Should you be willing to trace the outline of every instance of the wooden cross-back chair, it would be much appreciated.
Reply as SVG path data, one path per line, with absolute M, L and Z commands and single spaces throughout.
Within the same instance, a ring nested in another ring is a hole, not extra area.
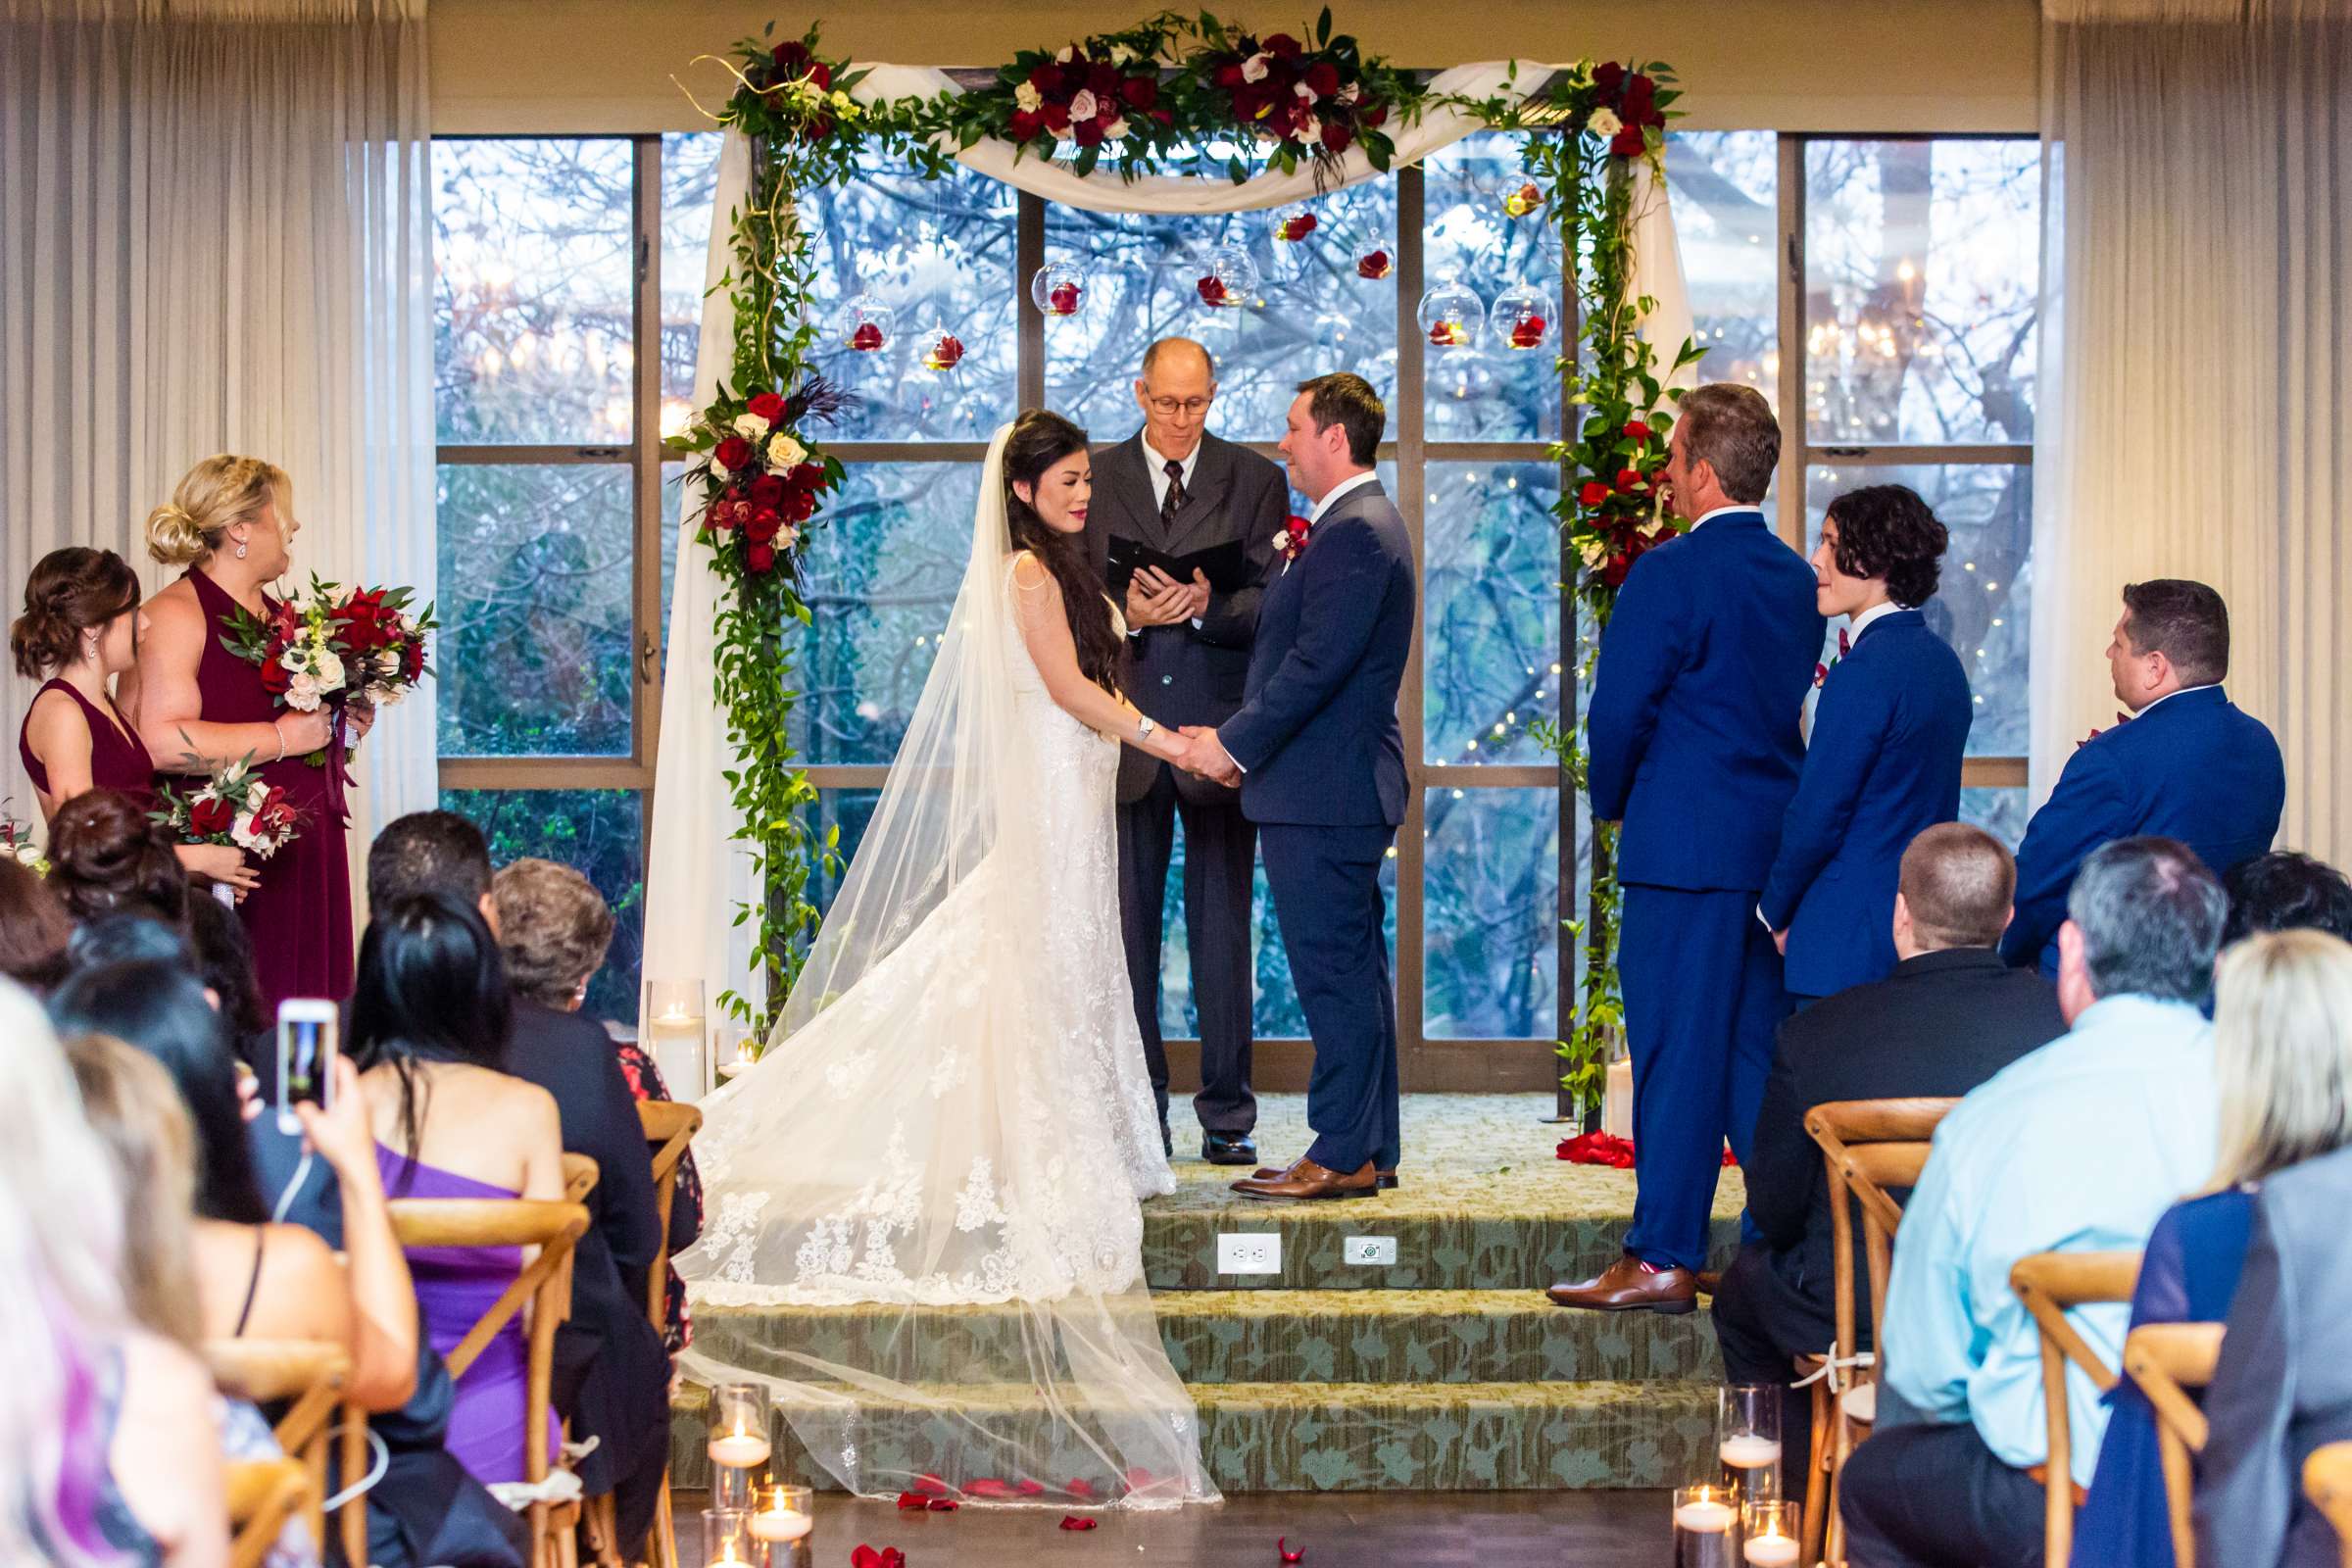
M 1805 1129 L 1823 1152 L 1833 1228 L 1836 1340 L 1829 1356 L 1799 1357 L 1801 1371 L 1822 1374 L 1812 1385 L 1812 1461 L 1805 1481 L 1804 1543 L 1805 1560 L 1842 1561 L 1842 1526 L 1836 1513 L 1838 1482 L 1846 1456 L 1875 1418 L 1875 1369 L 1847 1365 L 1858 1352 L 1858 1307 L 1853 1266 L 1853 1210 L 1860 1208 L 1874 1348 L 1878 1343 L 1893 1242 L 1903 1212 L 1891 1192 L 1915 1186 L 1930 1154 L 1934 1130 L 1958 1102 L 1944 1097 L 1825 1102 L 1806 1113 Z
M 273 1436 L 287 1457 L 302 1466 L 308 1481 L 301 1503 L 314 1542 L 324 1547 L 324 1504 L 327 1494 L 327 1446 L 338 1412 L 341 1417 L 341 1470 L 347 1484 L 367 1472 L 367 1412 L 341 1397 L 352 1365 L 347 1348 L 327 1342 L 226 1339 L 209 1342 L 203 1349 L 214 1383 L 224 1393 L 260 1405 L 286 1402 L 287 1408 L 273 1428 Z M 365 1500 L 355 1497 L 338 1510 L 337 1521 L 351 1561 L 366 1560 Z
M 291 1458 L 229 1462 L 224 1469 L 226 1511 L 231 1532 L 229 1568 L 261 1568 L 286 1522 L 315 1497 L 304 1462 Z
M 565 1200 L 441 1199 L 401 1199 L 389 1202 L 395 1232 L 404 1250 L 510 1248 L 537 1249 L 515 1279 L 444 1358 L 452 1379 L 461 1378 L 511 1320 L 528 1308 L 524 1451 L 526 1483 L 543 1483 L 559 1455 L 550 1455 L 547 1431 L 556 1328 L 569 1315 L 573 1250 L 590 1219 L 579 1200 L 595 1187 L 595 1161 L 573 1154 L 564 1155 Z M 556 1505 L 541 1501 L 529 1506 L 533 1568 L 575 1562 L 573 1535 L 581 1514 L 577 1504 Z
M 680 1167 L 691 1141 L 703 1123 L 703 1112 L 693 1103 L 647 1099 L 637 1106 L 647 1142 L 651 1147 L 661 1237 L 659 1251 L 648 1271 L 646 1298 L 649 1319 L 659 1332 L 666 1328 L 671 1215 Z M 678 1568 L 672 1503 L 666 1462 L 648 1546 L 648 1560 L 660 1568 Z
M 2334 1442 L 2314 1449 L 2303 1464 L 2302 1481 L 2306 1495 L 2330 1524 L 2337 1536 L 2342 1568 L 2352 1568 L 2352 1442 Z
M 2045 1252 L 2023 1257 L 2011 1268 L 2010 1286 L 2036 1324 L 2039 1340 L 2048 1449 L 2045 1461 L 2045 1562 L 2062 1563 L 2069 1561 L 2076 1500 L 2072 1471 L 2071 1415 L 2066 1367 L 2070 1361 L 2084 1372 L 2102 1395 L 2114 1386 L 2119 1376 L 2087 1344 L 2064 1313 L 2084 1304 L 2130 1302 L 2142 1257 L 2137 1251 L 2110 1252 Z
M 2190 1392 L 2210 1385 L 2224 1341 L 2225 1326 L 2217 1321 L 2146 1324 L 2129 1332 L 2124 1352 L 2124 1371 L 2149 1399 L 2155 1413 L 2176 1568 L 2194 1568 L 2196 1556 L 2192 1517 L 2193 1482 L 2191 1455 L 2203 1452 L 2208 1423 Z

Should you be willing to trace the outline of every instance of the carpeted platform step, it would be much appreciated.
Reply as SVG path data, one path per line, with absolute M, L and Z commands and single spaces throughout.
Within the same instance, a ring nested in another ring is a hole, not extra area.
M 1287 1382 L 1417 1384 L 1717 1378 L 1716 1345 L 1702 1315 L 1604 1314 L 1561 1310 L 1531 1290 L 1508 1291 L 1176 1291 L 1154 1300 L 1162 1337 L 1177 1374 L 1192 1385 Z M 697 1315 L 698 1348 L 724 1360 L 758 1365 L 757 1347 L 780 1345 L 912 1384 L 952 1380 L 962 1366 L 1018 1363 L 1024 1315 L 1011 1307 L 934 1308 L 908 1320 L 898 1309 L 867 1306 L 784 1309 L 705 1306 Z
M 1468 1491 L 1673 1486 L 1713 1437 L 1715 1385 L 1692 1381 L 1542 1383 L 1246 1383 L 1201 1386 L 1197 1390 L 1203 1450 L 1216 1485 L 1224 1491 Z M 916 1476 L 932 1468 L 926 1428 L 975 1419 L 1017 1434 L 1030 1412 L 996 1392 L 942 1388 L 935 1391 L 959 1412 L 953 1418 L 869 1405 L 859 1446 L 866 1476 Z M 703 1390 L 683 1391 L 673 1417 L 673 1485 L 692 1488 L 708 1485 Z M 779 1449 L 779 1462 L 805 1479 L 815 1474 L 786 1436 Z

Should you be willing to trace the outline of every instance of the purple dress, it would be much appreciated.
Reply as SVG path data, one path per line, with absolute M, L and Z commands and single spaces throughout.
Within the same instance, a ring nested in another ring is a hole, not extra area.
M 260 883 L 238 907 L 253 945 L 257 979 L 269 1009 L 289 997 L 342 1000 L 351 994 L 354 969 L 351 893 L 346 850 L 347 814 L 342 804 L 343 748 L 338 738 L 322 767 L 312 767 L 295 755 L 258 766 L 262 780 L 284 791 L 301 818 L 297 837 L 269 859 L 254 861 Z M 242 607 L 202 572 L 193 568 L 186 574 L 210 627 L 197 669 L 201 719 L 212 723 L 271 723 L 282 711 L 263 682 L 260 669 L 231 654 L 220 641 L 226 618 Z
M 113 710 L 112 701 L 102 710 L 63 679 L 50 679 L 35 693 L 34 702 L 50 690 L 65 692 L 80 710 L 90 734 L 90 773 L 93 787 L 114 790 L 129 798 L 143 812 L 155 808 L 154 766 L 146 747 Z M 44 795 L 52 794 L 46 767 L 29 747 L 30 704 L 20 735 L 20 760 L 30 782 Z
M 525 1481 L 524 1433 L 528 1363 L 523 1312 L 503 1326 L 456 1384 L 444 1446 L 476 1480 L 486 1485 Z M 518 1247 L 407 1250 L 423 1331 L 436 1353 L 446 1357 L 520 1274 L 523 1264 Z M 379 1144 L 376 1157 L 387 1196 L 397 1199 L 514 1200 L 519 1194 L 419 1162 L 413 1164 Z M 561 1453 L 560 1422 L 551 1408 L 548 1452 L 552 1461 Z

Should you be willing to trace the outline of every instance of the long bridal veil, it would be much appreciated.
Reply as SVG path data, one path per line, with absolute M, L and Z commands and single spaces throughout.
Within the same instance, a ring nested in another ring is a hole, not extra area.
M 1064 1508 L 1092 1503 L 1161 1506 L 1215 1498 L 1200 1458 L 1194 1404 L 1164 1352 L 1142 1269 L 1140 1192 L 1167 1187 L 1148 1088 L 1134 1094 L 1139 1064 L 1114 906 L 1098 875 L 1112 809 L 1105 744 L 1050 707 L 1021 647 L 1010 589 L 1003 470 L 1009 424 L 991 443 L 975 514 L 970 562 L 925 686 L 870 824 L 767 1050 L 755 1067 L 706 1102 L 707 1127 L 695 1146 L 708 1191 L 704 1238 L 678 1260 L 698 1306 L 696 1343 L 680 1362 L 696 1382 L 763 1382 L 808 1459 L 851 1491 L 875 1496 L 914 1491 Z M 1157 1177 L 1135 1160 L 1142 1138 Z

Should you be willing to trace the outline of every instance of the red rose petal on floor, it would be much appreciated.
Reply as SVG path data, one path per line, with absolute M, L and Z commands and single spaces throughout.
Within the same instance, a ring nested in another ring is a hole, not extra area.
M 869 1545 L 861 1544 L 854 1549 L 851 1558 L 852 1568 L 905 1568 L 906 1558 L 902 1550 L 895 1547 L 887 1547 L 878 1551 Z
M 961 1504 L 953 1498 L 938 1497 L 930 1499 L 925 1506 L 930 1512 L 955 1512 Z
M 898 1495 L 896 1506 L 901 1510 L 922 1510 L 928 1507 L 930 1500 L 918 1493 L 910 1492 L 903 1492 Z
M 1033 1497 L 1043 1494 L 1046 1490 L 1043 1484 L 1031 1479 L 1025 1479 L 1017 1483 L 1015 1490 L 1020 1496 Z
M 1287 1564 L 1297 1564 L 1302 1562 L 1305 1553 L 1304 1548 L 1294 1550 L 1287 1548 L 1287 1537 L 1279 1537 L 1277 1543 L 1277 1551 L 1280 1562 Z
M 1099 1523 L 1096 1519 L 1071 1515 L 1065 1515 L 1059 1522 L 1058 1529 L 1065 1531 L 1091 1531 L 1097 1529 Z

